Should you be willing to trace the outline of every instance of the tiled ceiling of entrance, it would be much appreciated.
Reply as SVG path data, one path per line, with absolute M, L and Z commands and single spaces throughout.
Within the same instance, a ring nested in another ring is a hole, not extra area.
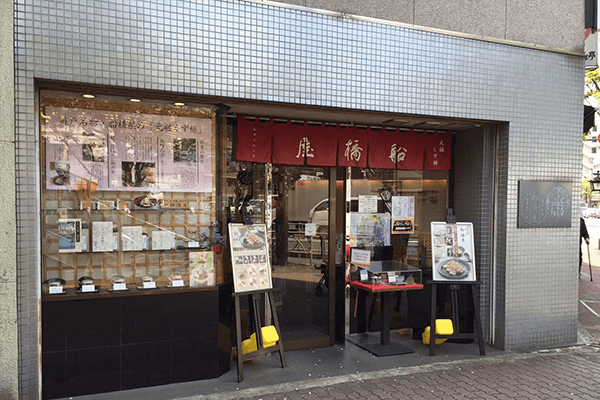
M 248 116 L 320 122 L 330 122 L 360 125 L 383 126 L 397 128 L 415 129 L 448 130 L 457 131 L 466 130 L 490 124 L 490 121 L 443 118 L 436 117 L 404 114 L 376 113 L 365 111 L 317 108 L 309 110 L 289 107 L 268 107 L 251 105 L 227 104 L 230 108 L 228 113 L 232 115 L 238 114 Z

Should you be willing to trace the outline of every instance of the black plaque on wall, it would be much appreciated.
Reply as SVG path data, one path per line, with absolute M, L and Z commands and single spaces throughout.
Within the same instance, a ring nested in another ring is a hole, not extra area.
M 518 206 L 518 228 L 554 228 L 571 227 L 572 193 L 572 182 L 550 181 L 523 181 L 519 181 Z

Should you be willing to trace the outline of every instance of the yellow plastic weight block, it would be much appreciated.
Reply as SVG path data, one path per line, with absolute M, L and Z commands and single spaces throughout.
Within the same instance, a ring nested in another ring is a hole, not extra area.
M 452 320 L 448 319 L 436 319 L 436 335 L 452 335 L 454 332 Z M 425 345 L 430 345 L 430 326 L 427 326 L 424 331 L 422 335 L 422 340 Z M 436 338 L 435 344 L 438 345 L 446 341 L 448 339 L 442 338 Z
M 278 333 L 274 326 L 270 325 L 261 328 L 261 333 L 263 341 L 263 348 L 271 347 L 275 345 L 279 339 Z M 242 344 L 242 354 L 246 354 L 257 350 L 256 335 L 257 334 L 253 333 L 250 338 L 243 341 Z

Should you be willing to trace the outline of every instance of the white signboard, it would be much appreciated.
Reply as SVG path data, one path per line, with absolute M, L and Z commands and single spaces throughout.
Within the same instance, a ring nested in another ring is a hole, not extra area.
M 433 273 L 433 281 L 476 281 L 476 274 L 473 235 L 473 227 L 472 223 L 464 223 L 448 224 L 444 222 L 431 222 L 432 257 Z
M 353 248 L 351 250 L 351 257 L 350 262 L 353 264 L 361 266 L 370 266 L 371 255 L 371 251 L 369 250 L 365 250 Z
M 358 213 L 377 213 L 377 206 L 378 196 L 363 195 L 359 195 L 358 198 Z

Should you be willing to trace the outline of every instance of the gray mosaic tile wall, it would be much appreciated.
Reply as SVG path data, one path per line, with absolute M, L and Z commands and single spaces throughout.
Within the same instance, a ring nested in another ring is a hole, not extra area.
M 516 229 L 517 183 L 519 179 L 572 181 L 576 185 L 580 171 L 583 58 L 573 56 L 485 42 L 354 19 L 336 17 L 303 10 L 239 1 L 183 1 L 168 3 L 161 0 L 135 1 L 15 0 L 16 147 L 19 289 L 20 391 L 22 398 L 38 398 L 38 376 L 39 300 L 38 136 L 35 79 L 44 79 L 288 103 L 415 114 L 508 121 L 510 134 L 501 135 L 498 196 L 497 241 L 498 297 L 496 307 L 499 320 L 496 332 L 498 343 L 509 349 L 548 347 L 573 342 L 576 337 L 577 299 L 577 213 L 574 209 L 572 229 Z
M 481 318 L 486 342 L 490 342 L 491 334 L 489 329 L 491 317 L 493 274 L 494 202 L 494 183 L 496 126 L 489 126 L 484 128 L 478 128 L 468 131 L 462 131 L 456 136 L 452 177 L 454 188 L 454 197 L 451 203 L 458 221 L 467 222 L 472 222 L 476 234 L 474 238 L 476 251 L 477 273 L 477 278 L 480 283 L 478 290 L 480 303 L 479 308 Z

